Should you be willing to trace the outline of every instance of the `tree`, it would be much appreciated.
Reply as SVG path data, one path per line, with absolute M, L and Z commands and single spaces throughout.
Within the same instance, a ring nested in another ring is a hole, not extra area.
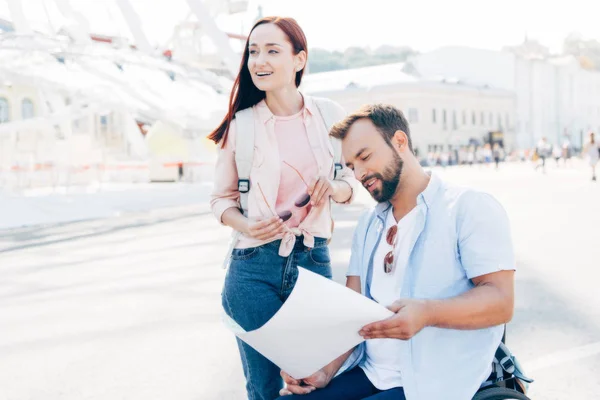
M 583 68 L 600 70 L 600 42 L 594 39 L 585 39 L 578 33 L 571 33 L 565 39 L 563 45 L 563 53 L 567 55 L 571 55 L 577 58 L 580 62 Z
M 352 47 L 347 48 L 343 53 L 336 51 L 331 52 L 325 49 L 315 48 L 309 50 L 309 68 L 311 72 L 321 72 L 362 67 L 382 64 L 404 62 L 411 56 L 417 54 L 417 52 L 408 47 L 381 46 L 373 52 L 370 48 Z

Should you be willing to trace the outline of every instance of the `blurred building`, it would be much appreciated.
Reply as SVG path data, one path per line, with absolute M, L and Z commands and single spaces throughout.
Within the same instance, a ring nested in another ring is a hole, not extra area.
M 459 146 L 492 141 L 494 137 L 502 141 L 506 149 L 531 148 L 543 137 L 547 137 L 550 142 L 560 144 L 567 139 L 576 147 L 580 147 L 588 131 L 600 131 L 600 72 L 587 69 L 573 56 L 551 57 L 542 47 L 530 45 L 503 51 L 495 51 L 461 47 L 445 47 L 413 57 L 405 63 L 313 74 L 305 76 L 304 88 L 308 92 L 333 98 L 350 111 L 365 103 L 386 102 L 400 107 L 410 120 L 416 143 L 420 151 L 452 150 Z
M 591 130 L 600 130 L 600 72 L 583 68 L 579 60 L 572 56 L 560 57 L 550 56 L 537 46 L 530 45 L 504 51 L 493 51 L 461 47 L 446 47 L 414 57 L 410 62 L 410 68 L 415 74 L 423 79 L 438 76 L 450 76 L 471 85 L 484 86 L 514 93 L 515 103 L 513 126 L 518 147 L 532 147 L 544 136 L 552 143 L 561 143 L 567 134 L 575 146 L 579 147 L 585 135 Z
M 129 37 L 112 36 L 103 32 L 90 32 L 86 19 L 95 19 L 94 15 L 84 15 L 71 9 L 67 2 L 56 3 L 59 7 L 48 14 L 49 23 L 38 26 L 27 18 L 27 11 L 18 0 L 10 0 L 13 20 L 0 19 L 0 185 L 3 189 L 92 183 L 104 181 L 193 180 L 210 178 L 215 156 L 214 147 L 204 138 L 221 120 L 225 112 L 233 74 L 239 62 L 239 55 L 229 45 L 229 41 L 239 42 L 239 35 L 228 34 L 217 27 L 215 20 L 220 14 L 244 11 L 247 1 L 189 1 L 189 14 L 185 20 L 161 21 L 173 30 L 172 38 L 162 47 L 152 46 L 141 28 L 139 10 L 134 10 L 127 0 L 104 3 L 133 36 Z
M 305 76 L 302 89 L 311 94 L 328 97 L 338 102 L 349 112 L 357 109 L 365 103 L 386 103 L 391 104 L 403 110 L 410 124 L 413 144 L 422 157 L 430 152 L 452 152 L 464 146 L 481 146 L 491 140 L 499 141 L 508 149 L 516 147 L 515 125 L 516 95 L 511 91 L 462 81 L 458 79 L 438 76 L 427 79 L 417 76 L 411 64 L 399 63 L 354 69 L 311 74 Z

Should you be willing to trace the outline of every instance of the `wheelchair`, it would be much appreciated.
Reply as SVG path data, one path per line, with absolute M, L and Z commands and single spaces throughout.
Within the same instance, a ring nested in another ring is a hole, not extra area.
M 506 325 L 500 346 L 496 352 L 494 360 L 494 368 L 491 376 L 475 395 L 472 400 L 532 400 L 526 394 L 529 385 L 534 380 L 525 376 L 518 361 L 505 344 L 506 334 Z
M 510 389 L 505 387 L 492 386 L 480 389 L 472 400 L 532 400 L 524 394 L 514 389 Z

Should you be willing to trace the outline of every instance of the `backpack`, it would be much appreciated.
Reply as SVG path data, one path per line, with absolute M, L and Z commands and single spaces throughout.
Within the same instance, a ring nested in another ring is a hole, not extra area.
M 526 377 L 523 372 L 520 364 L 514 355 L 509 350 L 505 343 L 505 337 L 503 336 L 502 341 L 496 351 L 492 364 L 492 372 L 489 378 L 481 386 L 480 390 L 493 386 L 504 387 L 508 389 L 512 389 L 524 394 L 526 393 L 530 383 L 532 383 L 533 379 Z M 505 330 L 506 333 L 506 325 Z
M 235 113 L 237 133 L 236 135 L 235 158 L 236 166 L 238 174 L 238 190 L 240 194 L 240 208 L 244 216 L 248 217 L 248 198 L 251 187 L 250 174 L 252 167 L 254 155 L 254 151 L 255 131 L 254 126 L 255 120 L 253 107 L 250 107 Z M 328 131 L 337 121 L 336 115 L 338 114 L 337 105 L 332 101 L 328 99 L 314 97 L 313 99 L 321 117 Z M 334 154 L 334 164 L 335 168 L 334 179 L 338 179 L 339 171 L 343 168 L 341 157 L 342 157 L 341 140 L 329 136 Z M 225 270 L 230 262 L 230 256 L 240 236 L 240 232 L 233 231 L 233 235 L 223 267 Z

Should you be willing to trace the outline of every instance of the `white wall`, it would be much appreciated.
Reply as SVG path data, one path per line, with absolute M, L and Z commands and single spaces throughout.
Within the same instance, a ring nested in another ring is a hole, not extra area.
M 445 47 L 419 55 L 410 60 L 424 78 L 429 78 L 437 76 L 442 76 L 448 78 L 456 78 L 475 85 L 488 85 L 492 87 L 509 90 L 515 90 L 515 56 L 510 53 L 463 47 Z
M 455 47 L 445 47 L 416 57 L 410 62 L 424 78 L 439 76 L 458 79 L 470 83 L 506 89 L 514 92 L 516 100 L 514 112 L 516 116 L 515 127 L 516 140 L 519 147 L 532 147 L 542 137 L 547 137 L 551 143 L 562 143 L 566 132 L 574 145 L 580 146 L 582 136 L 586 137 L 590 130 L 600 131 L 600 71 L 585 71 L 574 57 L 545 60 L 530 60 L 505 52 Z
M 442 146 L 447 150 L 449 146 L 455 147 L 468 144 L 470 138 L 482 141 L 487 132 L 503 129 L 505 133 L 505 140 L 508 150 L 514 146 L 515 97 L 512 93 L 505 91 L 477 89 L 460 85 L 431 82 L 420 82 L 380 86 L 369 88 L 360 88 L 323 92 L 313 92 L 312 94 L 324 96 L 338 102 L 349 112 L 354 111 L 364 104 L 377 103 L 391 104 L 401 109 L 408 119 L 411 115 L 410 109 L 416 109 L 417 120 L 409 121 L 414 147 L 418 148 L 421 155 L 427 152 L 430 145 Z M 446 125 L 443 124 L 443 110 L 446 110 L 447 120 Z M 472 112 L 476 113 L 476 125 L 472 124 Z M 452 123 L 454 111 L 457 117 L 456 126 Z M 463 123 L 462 112 L 466 112 L 466 123 Z M 435 108 L 437 117 L 434 123 L 432 116 Z M 482 111 L 485 117 L 483 125 L 480 118 Z M 509 128 L 505 127 L 508 114 Z M 498 124 L 498 115 L 501 115 L 501 124 Z M 491 112 L 494 120 L 488 120 Z

